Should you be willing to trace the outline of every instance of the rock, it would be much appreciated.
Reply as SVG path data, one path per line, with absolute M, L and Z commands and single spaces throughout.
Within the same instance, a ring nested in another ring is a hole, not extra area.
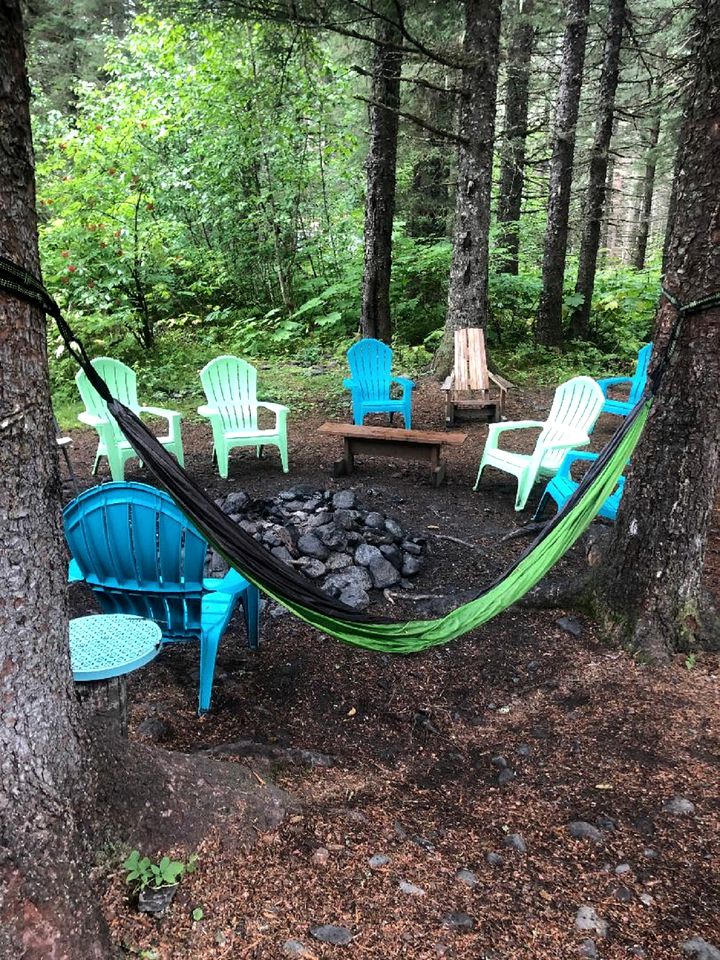
M 626 863 L 617 865 L 615 869 L 615 874 L 619 876 L 627 874 L 631 872 L 631 866 Z
M 599 955 L 595 944 L 594 940 L 587 938 L 581 944 L 579 948 L 579 955 L 587 960 L 598 960 Z
M 412 576 L 418 573 L 421 568 L 421 563 L 417 558 L 409 554 L 405 554 L 403 558 L 401 571 L 403 576 Z
M 359 515 L 358 511 L 354 510 L 340 509 L 342 510 L 336 510 L 333 517 L 334 523 L 339 527 L 347 531 L 349 531 L 357 521 L 359 519 Z
M 315 559 L 310 559 L 301 565 L 300 569 L 305 576 L 311 579 L 317 579 L 325 575 L 327 567 L 322 561 Z
M 630 948 L 630 954 L 643 960 L 647 955 L 644 949 L 641 946 L 635 945 Z
M 288 939 L 283 945 L 282 949 L 284 954 L 289 957 L 300 958 L 306 957 L 310 955 L 305 946 L 301 942 L 294 939 Z
M 366 543 L 380 547 L 383 545 L 393 545 L 394 543 L 393 538 L 388 534 L 386 532 L 368 528 L 363 528 L 363 537 Z
M 158 888 L 147 887 L 140 892 L 138 900 L 138 911 L 152 916 L 159 917 L 164 916 L 173 900 L 179 889 L 179 884 L 176 883 L 171 886 L 165 886 Z
M 639 896 L 640 902 L 647 907 L 653 906 L 655 902 L 654 898 L 650 894 L 644 893 Z
M 584 821 L 573 821 L 568 826 L 568 831 L 574 838 L 591 840 L 595 842 L 599 842 L 603 839 L 600 831 L 593 825 Z
M 643 856 L 647 859 L 657 859 L 659 853 L 655 849 L 647 847 L 649 848 L 644 848 L 643 852 Z
M 527 846 L 521 834 L 513 833 L 506 836 L 504 840 L 505 846 L 520 853 L 527 853 Z
M 695 805 L 689 800 L 680 796 L 675 796 L 666 802 L 663 806 L 663 811 L 679 816 L 692 815 L 695 811 Z
M 343 529 L 331 524 L 326 527 L 315 530 L 323 544 L 331 550 L 335 551 L 342 550 L 347 546 L 347 534 Z
M 274 604 L 274 605 L 270 607 L 269 612 L 270 616 L 275 619 L 284 617 L 289 615 L 290 611 L 282 605 L 278 604 Z
M 458 930 L 469 931 L 475 928 L 475 920 L 466 913 L 458 912 L 452 912 L 444 917 L 442 921 L 443 926 Z
M 373 560 L 382 560 L 383 556 L 378 547 L 370 545 L 362 542 L 356 549 L 354 558 L 356 564 L 367 568 Z
M 355 582 L 342 590 L 338 598 L 340 602 L 353 609 L 360 610 L 367 608 L 370 603 L 370 598 L 367 592 Z
M 159 717 L 155 716 L 147 716 L 138 725 L 136 730 L 137 734 L 153 742 L 162 742 L 167 739 L 171 732 L 171 729 L 168 723 Z
M 403 564 L 403 555 L 399 548 L 394 544 L 384 544 L 379 547 L 382 554 L 392 565 L 398 569 L 402 568 Z
M 228 513 L 232 513 L 243 512 L 250 503 L 250 498 L 247 493 L 241 491 L 237 491 L 226 496 L 224 504 L 224 510 Z
M 472 890 L 477 886 L 478 882 L 477 878 L 474 872 L 466 868 L 462 868 L 456 872 L 456 879 Z
M 403 893 L 411 896 L 420 897 L 426 896 L 423 888 L 405 881 L 399 881 L 399 890 Z
M 369 857 L 368 863 L 371 869 L 378 869 L 390 863 L 392 859 L 388 856 L 383 854 L 377 854 Z
M 499 787 L 504 787 L 508 785 L 516 779 L 516 773 L 511 768 L 507 767 L 498 772 L 497 783 Z
M 683 954 L 687 957 L 693 958 L 693 960 L 720 960 L 720 949 L 719 949 L 701 937 L 693 937 L 683 943 L 682 948 Z
M 391 586 L 397 583 L 401 578 L 399 571 L 386 559 L 381 554 L 379 559 L 373 558 L 368 566 L 374 587 L 381 589 Z
M 351 556 L 345 553 L 332 553 L 325 563 L 325 568 L 330 572 L 337 572 L 345 569 L 353 564 L 353 560 Z
M 239 523 L 239 525 L 244 531 L 250 535 L 255 535 L 258 531 L 258 523 L 253 521 L 241 520 Z
M 414 556 L 419 556 L 422 552 L 422 548 L 416 543 L 409 541 L 404 541 L 401 545 L 403 551 L 410 554 Z
M 333 519 L 332 514 L 326 510 L 322 510 L 307 519 L 307 530 L 314 530 L 329 524 Z
M 631 890 L 622 884 L 614 890 L 614 895 L 617 900 L 623 903 L 627 903 L 631 902 L 633 898 L 633 894 Z
M 324 847 L 319 847 L 314 852 L 312 856 L 312 862 L 317 865 L 322 866 L 326 865 L 329 860 L 330 854 L 328 849 Z
M 285 546 L 276 546 L 271 549 L 271 554 L 282 562 L 288 565 L 292 565 L 293 561 L 293 557 Z
M 591 931 L 596 933 L 603 938 L 607 936 L 608 926 L 607 921 L 600 917 L 592 906 L 588 905 L 582 905 L 577 912 L 575 920 L 575 925 L 578 930 L 583 931 Z
M 308 533 L 301 536 L 298 541 L 298 549 L 302 554 L 322 561 L 328 557 L 330 552 L 325 544 L 313 533 Z
M 501 755 L 495 755 L 491 760 L 491 765 L 499 769 L 505 769 L 508 765 L 507 761 L 505 757 Z
M 381 513 L 375 511 L 371 511 L 367 515 L 364 522 L 365 526 L 377 530 L 384 530 L 385 526 L 385 519 Z
M 595 818 L 595 825 L 602 830 L 613 831 L 617 829 L 617 824 L 615 820 L 607 815 L 601 814 Z
M 556 624 L 559 628 L 575 637 L 579 637 L 583 633 L 583 628 L 579 621 L 573 617 L 562 617 L 557 620 Z
M 332 925 L 323 925 L 310 928 L 310 933 L 316 940 L 333 945 L 346 945 L 350 943 L 352 939 L 352 933 L 346 928 L 342 926 Z
M 302 506 L 303 510 L 310 513 L 314 512 L 322 506 L 322 501 L 319 497 L 315 497 L 304 502 Z
M 370 575 L 364 567 L 351 566 L 337 573 L 334 573 L 327 577 L 323 583 L 323 589 L 332 595 L 337 596 L 341 592 L 352 584 L 354 584 L 361 589 L 367 591 L 372 587 L 372 580 Z
M 518 755 L 523 756 L 529 756 L 532 752 L 532 748 L 528 744 L 522 743 L 517 746 L 515 751 Z
M 487 863 L 492 866 L 501 866 L 504 862 L 504 858 L 499 854 L 495 852 L 488 852 L 485 858 Z M 521 852 L 525 852 L 523 849 Z
M 405 534 L 402 528 L 398 522 L 391 518 L 386 518 L 384 522 L 384 529 L 398 542 L 402 541 Z
M 337 492 L 333 495 L 332 502 L 333 508 L 336 510 L 349 510 L 355 507 L 356 497 L 354 490 L 346 489 Z

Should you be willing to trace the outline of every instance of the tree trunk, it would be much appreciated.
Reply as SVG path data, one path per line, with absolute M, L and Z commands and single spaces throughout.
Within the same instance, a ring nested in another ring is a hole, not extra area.
M 519 223 L 521 213 L 528 118 L 528 95 L 531 60 L 535 37 L 532 19 L 534 0 L 527 0 L 523 3 L 518 0 L 516 15 L 517 19 L 508 50 L 507 78 L 505 89 L 505 121 L 503 142 L 501 148 L 500 190 L 497 219 L 502 226 L 500 241 L 503 248 L 503 259 L 499 266 L 499 272 L 517 275 L 519 267 Z
M 619 78 L 621 45 L 626 13 L 626 0 L 609 0 L 607 26 L 599 93 L 598 115 L 591 155 L 587 190 L 583 212 L 583 230 L 575 292 L 583 296 L 583 301 L 573 311 L 571 319 L 571 336 L 576 339 L 587 339 L 606 193 L 606 183 L 609 153 L 615 113 L 615 98 Z
M 500 29 L 501 0 L 465 0 L 464 66 L 461 77 L 462 91 L 458 134 L 464 139 L 459 148 L 455 219 L 446 322 L 443 339 L 435 358 L 434 368 L 437 376 L 445 377 L 451 368 L 454 351 L 454 330 L 466 327 L 486 326 L 488 317 L 488 283 L 490 204 Z
M 0 957 L 47 958 L 107 958 L 110 954 L 98 906 L 91 896 L 87 877 L 92 864 L 82 839 L 84 799 L 90 792 L 83 729 L 75 699 L 69 661 L 66 565 L 60 510 L 60 482 L 50 403 L 44 316 L 40 310 L 0 291 L 3 321 L 0 339 L 0 745 Z M 23 267 L 39 275 L 33 162 L 20 0 L 4 0 L 0 5 L 0 200 L 0 251 Z
M 400 98 L 400 82 L 402 54 L 399 50 L 389 48 L 387 44 L 400 45 L 402 37 L 398 24 L 378 18 L 376 32 L 378 43 L 375 50 L 370 113 L 371 142 L 366 164 L 365 239 L 364 270 L 362 291 L 361 330 L 363 336 L 377 338 L 389 343 L 392 335 L 390 296 L 392 237 L 395 201 L 397 146 Z M 379 9 L 390 18 L 400 16 L 400 7 L 388 0 Z
M 648 146 L 645 163 L 642 198 L 632 263 L 637 270 L 644 269 L 649 234 L 650 222 L 654 192 L 657 160 L 657 148 L 659 139 L 661 123 L 661 106 L 658 105 L 649 130 Z M 658 83 L 655 89 L 656 95 L 660 95 L 663 86 Z
M 543 284 L 535 332 L 537 343 L 549 346 L 560 346 L 563 341 L 562 317 L 564 272 L 567 245 L 570 196 L 577 122 L 582 84 L 589 11 L 589 0 L 570 0 L 563 44 L 563 55 L 555 117 L 553 150 L 550 168 L 550 185 L 543 265 Z
M 659 659 L 705 638 L 702 583 L 707 538 L 720 475 L 720 306 L 685 316 L 643 438 L 637 450 L 601 582 L 601 601 L 623 640 Z M 678 172 L 677 207 L 668 249 L 665 285 L 683 304 L 720 290 L 720 125 L 720 0 L 697 0 L 693 36 L 695 73 L 692 98 L 686 110 L 680 141 L 682 159 Z M 668 332 L 677 312 L 665 298 L 658 312 L 654 339 L 658 357 L 668 340 Z

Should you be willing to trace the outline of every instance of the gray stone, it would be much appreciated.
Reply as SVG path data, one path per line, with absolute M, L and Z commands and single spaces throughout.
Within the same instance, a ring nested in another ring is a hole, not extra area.
M 293 557 L 285 546 L 276 546 L 271 549 L 271 554 L 282 562 L 289 565 L 293 564 Z
M 499 854 L 495 852 L 488 852 L 485 858 L 487 863 L 492 866 L 501 866 L 504 862 L 504 858 Z
M 254 521 L 244 520 L 239 521 L 239 525 L 244 531 L 250 535 L 255 535 L 258 531 L 258 523 Z
M 368 861 L 369 866 L 373 869 L 378 869 L 390 863 L 392 859 L 388 856 L 383 854 L 377 854 L 370 857 Z
M 284 943 L 282 948 L 285 955 L 289 957 L 301 958 L 309 956 L 307 949 L 301 942 L 294 939 L 289 939 Z
M 422 552 L 422 548 L 417 544 L 410 541 L 404 541 L 401 545 L 402 549 L 406 552 L 415 556 L 419 556 Z
M 607 937 L 608 927 L 607 921 L 600 917 L 592 906 L 588 905 L 582 905 L 577 912 L 575 920 L 575 925 L 578 930 L 595 932 L 601 937 Z
M 224 506 L 225 512 L 230 513 L 243 512 L 250 503 L 250 498 L 247 493 L 240 491 L 239 491 L 228 494 L 225 499 Z
M 561 629 L 575 637 L 579 637 L 583 633 L 583 628 L 579 621 L 573 617 L 562 617 L 556 621 L 556 625 Z
M 405 881 L 399 881 L 399 889 L 401 892 L 411 896 L 420 897 L 425 896 L 425 892 L 423 888 Z
M 403 555 L 399 548 L 394 544 L 384 544 L 379 547 L 382 554 L 392 565 L 398 569 L 402 568 L 403 562 Z
M 690 815 L 695 812 L 695 805 L 689 800 L 680 796 L 675 796 L 666 802 L 663 806 L 663 811 L 679 816 Z
M 595 842 L 599 842 L 603 839 L 600 831 L 593 825 L 584 821 L 573 821 L 568 826 L 568 831 L 574 838 L 591 840 Z
M 421 568 L 421 563 L 417 558 L 409 554 L 404 554 L 401 571 L 403 576 L 412 576 L 418 573 Z
M 442 925 L 455 930 L 468 931 L 474 929 L 475 925 L 474 919 L 466 913 L 460 912 L 453 912 L 446 915 L 442 921 Z
M 516 773 L 511 768 L 507 767 L 499 772 L 497 779 L 498 786 L 503 787 L 508 785 L 516 779 Z
M 315 497 L 304 502 L 302 508 L 305 511 L 311 513 L 315 511 L 322 506 L 322 501 L 319 497 Z
M 346 489 L 337 492 L 333 495 L 332 502 L 333 508 L 336 510 L 349 510 L 355 507 L 356 497 L 354 490 Z
M 307 559 L 307 562 L 303 563 L 300 568 L 304 575 L 311 579 L 317 579 L 325 575 L 326 571 L 326 566 L 322 561 L 315 559 Z
M 491 760 L 491 764 L 498 769 L 504 769 L 508 766 L 507 761 L 505 757 L 501 755 L 495 755 Z
M 334 551 L 343 550 L 347 544 L 347 535 L 344 530 L 333 525 L 329 525 L 316 531 L 316 535 L 318 535 L 325 546 Z
M 630 948 L 630 954 L 643 960 L 647 955 L 644 949 L 641 946 L 635 945 Z
M 649 848 L 644 848 L 643 852 L 643 856 L 647 859 L 658 859 L 658 853 L 655 849 L 647 847 Z
M 322 561 L 328 557 L 330 552 L 328 549 L 315 534 L 307 533 L 300 537 L 298 543 L 298 549 L 303 554 Z
M 695 960 L 720 960 L 720 949 L 719 949 L 701 937 L 693 937 L 683 943 L 682 948 L 684 955 Z
M 333 945 L 346 945 L 350 943 L 352 939 L 352 933 L 346 928 L 342 926 L 332 925 L 323 925 L 310 928 L 310 933 L 316 940 Z
M 347 531 L 350 530 L 357 521 L 360 515 L 357 510 L 340 509 L 335 511 L 333 518 L 336 525 Z
M 623 903 L 627 903 L 631 902 L 633 898 L 633 894 L 631 890 L 622 884 L 614 890 L 614 895 L 617 900 Z
M 164 916 L 173 900 L 179 889 L 179 884 L 176 884 L 159 888 L 147 887 L 140 892 L 138 899 L 138 911 L 156 917 L 160 917 Z
M 396 584 L 401 578 L 400 572 L 386 559 L 381 554 L 379 559 L 373 558 L 370 562 L 368 567 L 372 578 L 373 586 L 379 589 L 382 589 Z
M 383 556 L 378 547 L 370 545 L 362 542 L 357 548 L 355 552 L 355 563 L 365 567 L 369 566 L 372 560 L 382 560 Z
M 137 733 L 141 736 L 154 742 L 161 742 L 168 738 L 171 731 L 169 726 L 162 718 L 155 716 L 148 716 L 141 721 L 137 727 Z
M 290 611 L 282 605 L 278 604 L 274 604 L 269 610 L 270 616 L 275 619 L 281 618 L 289 615 Z
M 619 876 L 627 874 L 631 872 L 631 866 L 626 863 L 617 865 L 615 869 L 615 874 Z
M 474 872 L 465 868 L 459 869 L 456 874 L 456 879 L 472 890 L 477 886 L 478 882 L 477 878 Z
M 386 518 L 384 524 L 384 529 L 398 542 L 402 541 L 405 534 L 400 524 L 395 520 L 391 518 Z
M 506 836 L 504 840 L 505 846 L 506 846 L 520 853 L 527 853 L 527 846 L 521 834 L 513 833 Z
M 595 943 L 591 938 L 587 938 L 580 944 L 579 951 L 579 955 L 586 960 L 598 960 L 599 955 Z
M 596 826 L 602 830 L 613 831 L 617 829 L 617 824 L 614 819 L 604 814 L 600 814 L 595 819 Z
M 385 526 L 385 518 L 380 512 L 372 511 L 367 514 L 364 522 L 365 526 L 377 530 L 384 530 Z
M 345 553 L 332 553 L 325 563 L 325 566 L 328 572 L 339 572 L 353 565 L 353 560 L 351 556 Z
M 335 574 L 334 573 L 327 577 L 323 584 L 323 589 L 334 597 L 352 584 L 357 585 L 361 589 L 367 591 L 372 587 L 372 580 L 370 575 L 364 567 L 351 566 Z
M 515 751 L 518 755 L 523 756 L 529 756 L 532 752 L 532 748 L 527 743 L 522 743 L 517 746 Z
M 357 583 L 352 583 L 341 591 L 338 598 L 340 602 L 353 609 L 359 610 L 367 608 L 370 603 L 370 598 L 367 592 L 360 587 Z
M 644 893 L 639 896 L 640 903 L 641 901 L 646 907 L 650 907 L 654 905 L 655 901 L 653 897 L 650 894 Z

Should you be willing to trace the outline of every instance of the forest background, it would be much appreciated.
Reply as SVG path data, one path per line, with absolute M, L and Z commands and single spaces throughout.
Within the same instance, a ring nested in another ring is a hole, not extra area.
M 93 355 L 113 355 L 138 369 L 144 395 L 188 411 L 197 406 L 197 370 L 221 352 L 269 362 L 265 392 L 298 406 L 309 387 L 340 398 L 343 384 L 331 361 L 341 359 L 361 328 L 367 167 L 377 109 L 377 77 L 383 5 L 348 2 L 352 16 L 308 23 L 284 22 L 275 4 L 128 4 L 119 0 L 75 0 L 61 5 L 39 0 L 28 13 L 29 42 L 44 277 Z M 599 129 L 608 116 L 604 75 L 613 3 L 586 3 L 584 57 L 577 86 L 579 98 L 561 303 L 561 342 L 551 345 L 537 332 L 563 66 L 574 4 L 505 2 L 498 53 L 489 232 L 488 310 L 477 322 L 485 325 L 493 367 L 515 382 L 557 383 L 578 372 L 600 375 L 631 370 L 638 347 L 649 339 L 659 288 L 664 236 L 672 204 L 673 165 L 684 91 L 688 10 L 668 0 L 622 3 L 618 85 L 609 110 L 611 141 L 605 157 L 598 257 L 589 323 L 579 338 L 572 316 L 585 299 L 576 282 Z M 429 367 L 446 323 L 459 174 L 458 153 L 465 140 L 462 84 L 467 57 L 467 24 L 461 4 L 424 0 L 399 7 L 412 43 L 404 42 L 400 90 L 392 109 L 398 118 L 390 309 L 397 368 L 415 374 Z M 50 332 L 55 413 L 69 426 L 78 407 L 73 362 Z M 508 227 L 509 193 L 519 188 L 522 203 L 516 221 Z M 517 125 L 518 96 L 524 101 L 525 129 Z

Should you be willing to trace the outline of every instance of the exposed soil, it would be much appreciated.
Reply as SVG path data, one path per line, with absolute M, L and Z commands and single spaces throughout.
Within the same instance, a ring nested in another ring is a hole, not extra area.
M 167 917 L 158 921 L 140 917 L 129 904 L 120 871 L 111 875 L 104 902 L 115 940 L 130 955 L 154 949 L 158 958 L 283 958 L 289 939 L 304 944 L 307 957 L 539 960 L 576 957 L 586 937 L 593 937 L 600 958 L 679 959 L 683 941 L 698 935 L 720 946 L 719 863 L 720 697 L 717 656 L 703 653 L 689 670 L 681 657 L 666 669 L 649 668 L 601 642 L 594 624 L 581 618 L 577 638 L 557 626 L 564 611 L 512 610 L 442 649 L 404 659 L 364 652 L 339 644 L 290 617 L 264 616 L 260 651 L 245 649 L 242 622 L 237 617 L 220 647 L 211 715 L 196 717 L 198 649 L 174 646 L 130 679 L 131 739 L 148 715 L 165 722 L 164 747 L 190 753 L 246 740 L 274 746 L 273 758 L 219 755 L 216 762 L 247 762 L 261 780 L 273 779 L 301 805 L 276 831 L 261 834 L 252 850 L 239 852 L 228 829 L 201 844 L 199 870 L 185 881 Z M 333 481 L 327 468 L 339 455 L 339 443 L 314 432 L 325 417 L 319 412 L 290 421 L 290 475 L 282 475 L 275 450 L 259 461 L 248 451 L 233 453 L 229 481 L 220 481 L 210 463 L 210 434 L 204 425 L 184 425 L 187 468 L 216 496 L 236 489 L 268 497 L 300 481 L 355 488 L 363 504 L 396 516 L 410 532 L 428 536 L 428 553 L 414 593 L 459 597 L 495 577 L 528 543 L 501 539 L 530 518 L 537 494 L 522 514 L 515 514 L 513 478 L 489 471 L 478 494 L 471 492 L 487 429 L 479 423 L 460 426 L 468 441 L 447 453 L 449 483 L 436 491 L 423 464 L 365 461 L 353 477 Z M 414 404 L 414 427 L 442 430 L 442 403 L 436 384 L 421 383 Z M 548 410 L 552 391 L 523 389 L 511 391 L 508 417 L 539 418 Z M 430 615 L 431 602 L 389 597 L 377 608 L 400 619 Z M 92 434 L 74 433 L 73 461 L 83 483 L 87 481 L 95 445 Z M 354 937 L 347 947 L 319 943 L 308 930 L 324 923 L 347 927 Z M 576 912 L 590 904 L 608 924 L 607 937 L 575 929 Z M 580 819 L 600 828 L 600 841 L 572 838 L 567 825 Z M 310 766 L 284 747 L 320 752 L 332 758 L 332 766 Z M 663 811 L 664 803 L 677 794 L 693 802 L 695 813 L 683 816 Z M 79 615 L 95 607 L 86 590 L 72 588 L 73 610 Z M 578 548 L 557 569 L 571 579 L 584 561 Z M 716 535 L 709 551 L 708 578 L 715 587 L 720 557 Z M 617 421 L 606 417 L 595 432 L 595 450 L 607 439 Z M 521 833 L 528 851 L 519 854 L 505 846 L 506 836 Z M 517 776 L 500 787 L 500 755 Z M 474 872 L 473 889 L 456 876 L 462 868 Z M 131 463 L 127 479 L 150 480 Z M 379 853 L 390 859 L 375 869 L 367 861 Z M 491 851 L 504 858 L 496 867 L 485 861 Z M 403 880 L 424 892 L 401 892 Z M 205 914 L 197 923 L 190 916 L 197 905 Z

